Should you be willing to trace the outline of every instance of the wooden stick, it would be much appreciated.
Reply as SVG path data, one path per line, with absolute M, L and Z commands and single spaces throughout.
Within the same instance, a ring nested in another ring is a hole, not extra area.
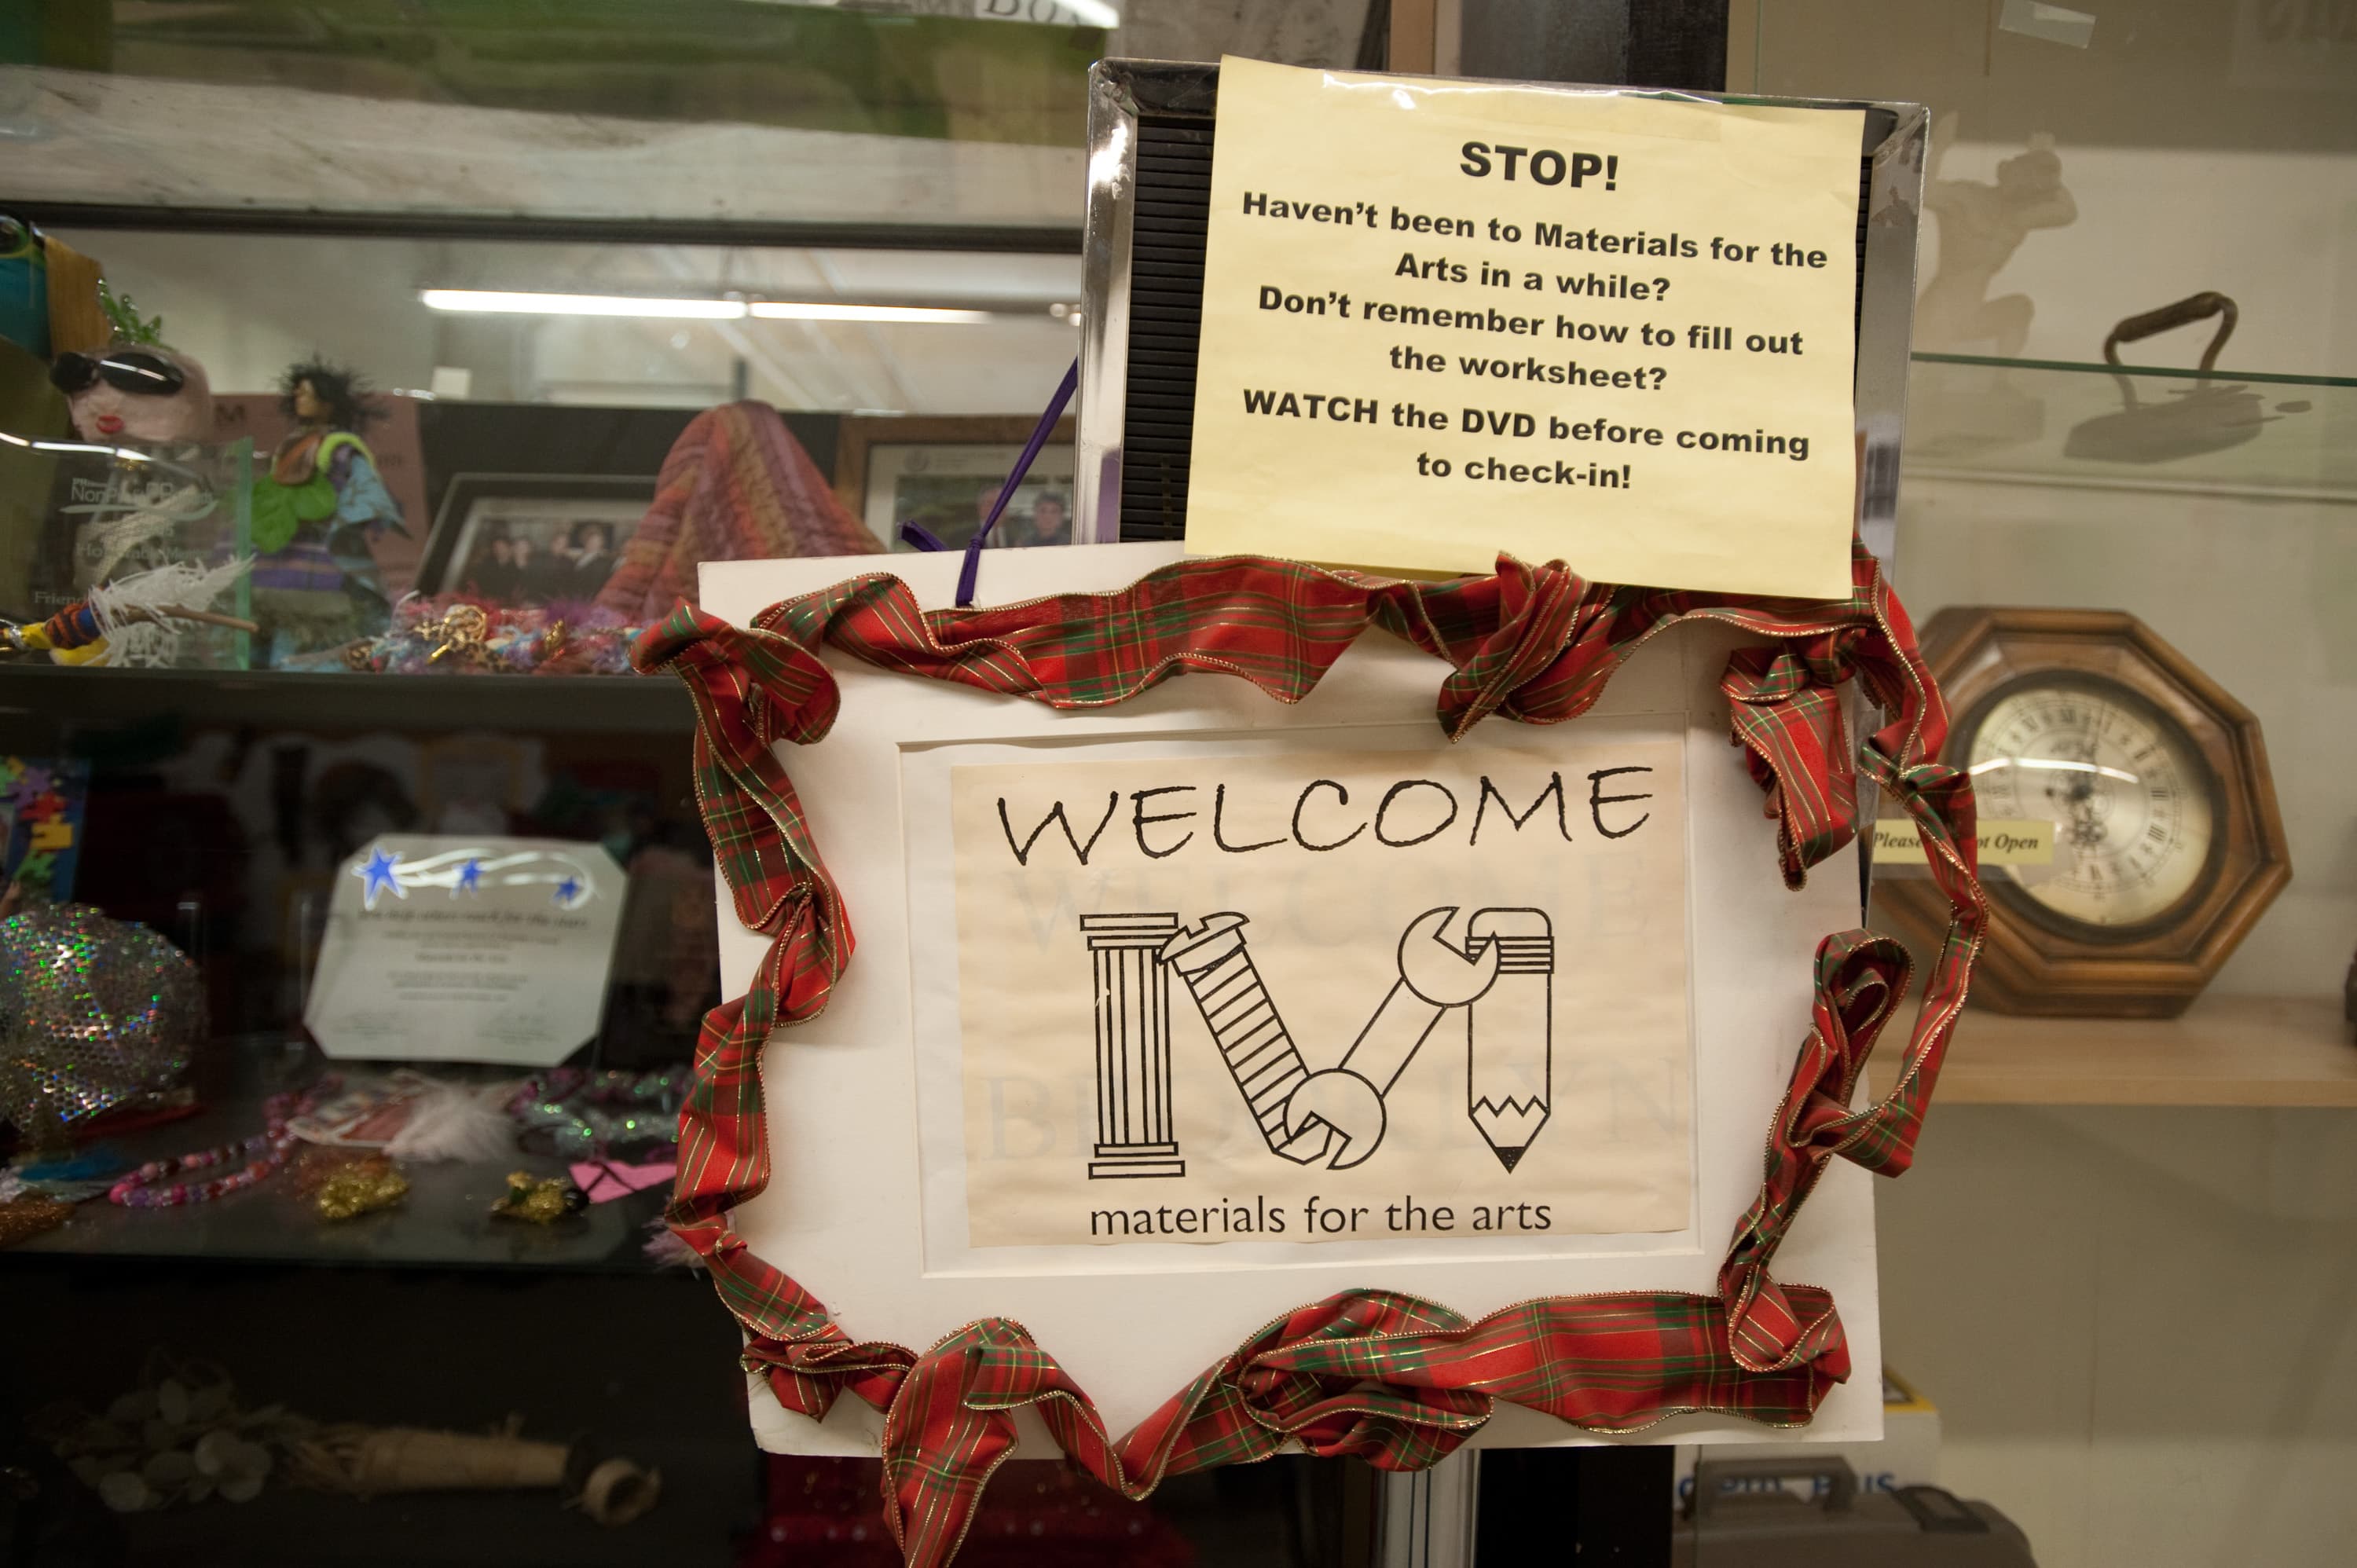
M 177 607 L 136 607 L 120 612 L 118 618 L 158 622 L 171 618 L 179 618 L 257 634 L 260 628 L 257 622 L 212 611 Z

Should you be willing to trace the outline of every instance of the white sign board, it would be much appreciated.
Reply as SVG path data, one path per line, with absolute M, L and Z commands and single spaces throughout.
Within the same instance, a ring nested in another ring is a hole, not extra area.
M 1539 750 L 1479 739 L 1443 750 L 1434 725 L 1371 728 L 1337 751 L 1332 733 L 1100 742 L 1022 762 L 1023 745 L 947 745 L 908 754 L 912 906 L 955 901 L 966 1232 L 973 1246 L 1276 1240 L 1327 1243 L 1451 1237 L 1473 1247 L 1508 1238 L 1676 1231 L 1689 1213 L 1690 1101 L 1681 741 L 1675 727 L 1634 718 L 1599 722 L 1577 744 Z M 945 818 L 949 843 L 922 826 Z
M 498 837 L 388 834 L 374 839 L 339 867 L 305 1021 L 327 1055 L 338 1058 L 494 1062 L 529 1066 L 553 1066 L 594 1036 L 599 1026 L 626 886 L 622 869 L 597 845 L 562 841 Z
M 1344 1289 L 1408 1291 L 1473 1316 L 1534 1296 L 1642 1288 L 1711 1293 L 1730 1234 L 1760 1185 L 1760 1145 L 1808 1027 L 1814 945 L 1858 918 L 1855 858 L 1833 857 L 1795 894 L 1777 875 L 1776 829 L 1733 746 L 1717 682 L 1732 636 L 1692 627 L 1647 643 L 1582 719 L 1549 728 L 1491 719 L 1452 748 L 1433 716 L 1445 664 L 1377 631 L 1363 635 L 1303 703 L 1286 707 L 1243 681 L 1189 674 L 1111 709 L 1066 710 L 880 670 L 827 650 L 844 700 L 827 737 L 780 752 L 859 942 L 824 1014 L 773 1038 L 762 1069 L 773 1178 L 734 1219 L 752 1251 L 804 1283 L 854 1337 L 922 1346 L 982 1316 L 1019 1320 L 1124 1432 L 1273 1316 Z M 1857 1367 L 1879 1365 L 1869 1176 L 1835 1161 L 1779 1256 L 1778 1273 L 1834 1292 Z M 730 622 L 864 571 L 898 573 L 928 607 L 951 602 L 957 557 L 903 555 L 706 564 L 701 604 Z M 1015 551 L 984 560 L 984 604 L 1119 586 L 1179 556 L 1176 544 Z M 756 1435 L 779 1451 L 872 1454 L 881 1418 L 857 1400 L 838 1400 L 823 1425 L 781 1408 L 754 1381 Z M 1872 1378 L 1834 1391 L 1810 1431 L 1829 1441 L 1879 1433 Z M 1506 1446 L 1591 1439 L 1553 1417 L 1502 1406 L 1475 1441 Z M 742 994 L 766 946 L 722 900 L 723 990 Z M 1650 1435 L 1686 1443 L 1769 1435 L 1731 1418 L 1677 1417 Z

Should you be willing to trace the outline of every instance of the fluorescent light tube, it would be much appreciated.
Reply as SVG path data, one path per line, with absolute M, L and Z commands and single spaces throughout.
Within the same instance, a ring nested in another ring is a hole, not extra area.
M 902 306 L 704 298 L 662 297 L 425 288 L 419 296 L 430 309 L 459 313 L 551 315 L 676 319 L 737 320 L 745 318 L 890 323 L 978 323 L 992 320 L 994 313 L 984 310 Z
M 742 300 L 705 298 L 651 297 L 425 288 L 419 297 L 431 309 L 462 313 L 529 314 L 688 319 L 742 319 L 748 310 Z
M 754 301 L 748 306 L 750 316 L 759 319 L 836 320 L 841 321 L 921 323 L 978 323 L 992 320 L 992 312 L 979 310 L 874 305 L 847 305 L 773 301 Z

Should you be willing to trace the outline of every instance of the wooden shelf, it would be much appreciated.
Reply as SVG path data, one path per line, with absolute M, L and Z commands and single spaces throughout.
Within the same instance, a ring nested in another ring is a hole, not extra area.
M 2357 1049 L 2337 998 L 2203 997 L 2181 1018 L 2164 1020 L 2050 1018 L 2004 1015 L 1967 1009 L 1945 1061 L 1934 1098 L 1939 1103 L 2357 1107 Z M 1877 1050 L 1876 1092 L 1888 1089 L 1888 1070 Z

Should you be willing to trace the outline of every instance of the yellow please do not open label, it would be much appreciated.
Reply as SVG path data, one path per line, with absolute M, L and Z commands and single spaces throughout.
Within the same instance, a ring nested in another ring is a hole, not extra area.
M 1985 820 L 1978 823 L 1979 863 L 1984 865 L 2046 865 L 2054 863 L 2055 823 L 2030 820 Z M 1873 845 L 1877 857 L 1919 861 L 1925 860 L 1919 827 L 1911 819 L 1877 821 L 1873 825 Z

